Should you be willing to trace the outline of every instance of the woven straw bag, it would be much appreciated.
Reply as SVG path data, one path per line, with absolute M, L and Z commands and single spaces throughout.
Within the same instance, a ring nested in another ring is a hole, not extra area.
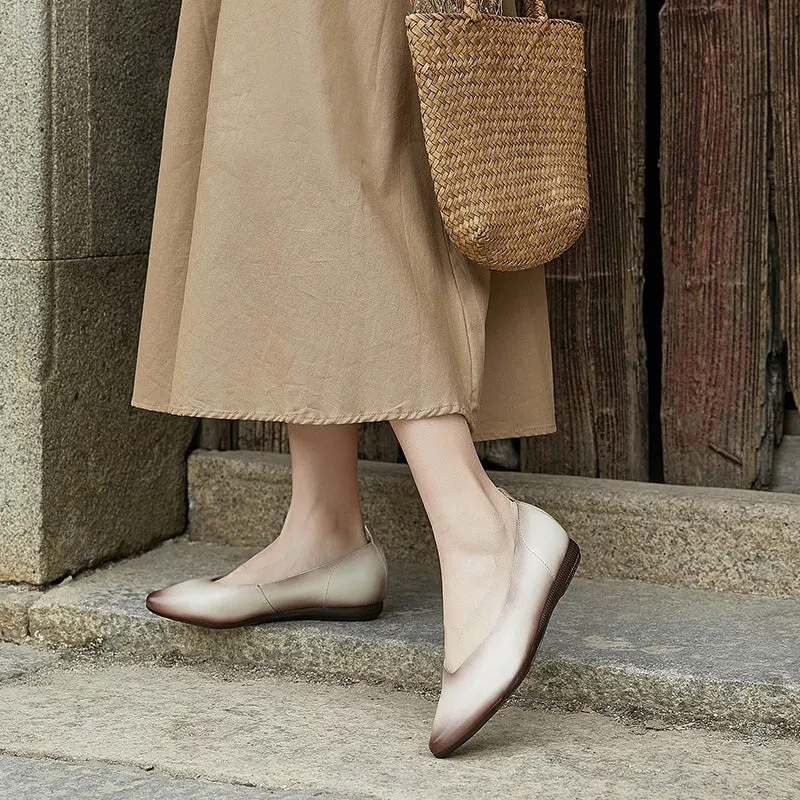
M 569 248 L 585 229 L 589 211 L 586 148 L 585 75 L 583 26 L 579 22 L 548 18 L 543 0 L 524 0 L 524 16 L 483 13 L 479 0 L 464 0 L 463 12 L 414 12 L 406 14 L 406 27 L 420 103 L 423 132 L 436 196 L 447 234 L 460 251 L 474 261 L 495 270 L 512 271 L 543 265 Z

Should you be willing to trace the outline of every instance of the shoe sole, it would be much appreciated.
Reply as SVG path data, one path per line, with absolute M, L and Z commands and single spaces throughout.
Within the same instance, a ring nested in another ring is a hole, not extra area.
M 581 559 L 581 553 L 578 544 L 570 538 L 566 553 L 547 598 L 543 610 L 532 647 L 526 660 L 509 687 L 476 723 L 467 730 L 458 740 L 441 750 L 431 752 L 438 758 L 444 758 L 448 756 L 474 736 L 502 706 L 523 681 L 530 669 L 555 607 L 565 592 L 575 574 Z
M 259 625 L 283 621 L 315 620 L 330 621 L 365 621 L 375 619 L 383 612 L 383 600 L 376 603 L 364 606 L 350 607 L 306 608 L 273 613 L 231 622 L 217 622 L 206 619 L 188 619 L 159 613 L 150 609 L 151 613 L 164 618 L 206 628 L 220 629 Z

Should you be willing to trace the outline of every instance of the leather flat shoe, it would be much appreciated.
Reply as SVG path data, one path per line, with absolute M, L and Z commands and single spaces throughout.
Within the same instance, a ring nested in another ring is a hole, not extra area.
M 514 498 L 506 490 L 498 487 L 517 507 L 517 528 L 509 587 L 499 619 L 489 634 L 453 673 L 443 665 L 442 688 L 435 715 L 429 745 L 431 752 L 439 758 L 448 756 L 474 735 L 500 708 L 528 673 L 554 608 L 572 579 L 580 560 L 580 549 L 556 520 L 541 508 Z
M 218 582 L 220 577 L 190 579 L 150 593 L 146 598 L 146 607 L 158 616 L 209 628 L 227 628 L 277 621 L 306 619 L 329 620 L 366 620 L 376 618 L 382 611 L 388 584 L 388 568 L 383 550 L 374 540 L 374 534 L 369 524 L 365 523 L 366 544 L 344 556 L 320 566 L 281 580 L 266 583 L 241 585 Z

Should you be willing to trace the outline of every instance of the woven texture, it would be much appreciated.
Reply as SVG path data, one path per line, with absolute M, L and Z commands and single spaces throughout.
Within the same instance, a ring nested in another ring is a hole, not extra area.
M 464 7 L 464 0 L 409 0 L 410 10 L 419 13 L 437 13 L 462 12 Z M 502 14 L 503 0 L 479 0 L 479 9 L 483 12 L 495 14 Z
M 586 226 L 589 210 L 587 171 L 583 25 L 570 20 L 549 19 L 542 0 L 525 0 L 525 16 L 504 16 L 481 11 L 481 0 L 465 0 L 461 12 L 413 12 L 406 15 L 406 27 L 418 90 L 425 143 L 437 199 L 448 236 L 467 257 L 490 268 L 505 272 L 543 265 L 571 247 Z

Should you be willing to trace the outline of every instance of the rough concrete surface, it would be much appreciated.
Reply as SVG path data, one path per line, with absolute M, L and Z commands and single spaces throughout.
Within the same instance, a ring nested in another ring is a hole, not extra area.
M 78 569 L 142 550 L 184 530 L 186 515 L 186 451 L 198 420 L 138 409 L 130 405 L 147 257 L 96 258 L 54 266 L 51 368 L 42 390 L 46 412 L 43 421 L 43 515 L 42 572 L 35 582 L 50 582 Z
M 184 457 L 198 420 L 133 408 L 130 404 L 147 256 L 118 256 L 51 262 L 0 262 L 0 359 L 6 367 L 0 371 L 0 433 L 3 443 L 0 464 L 0 580 L 45 584 L 79 569 L 140 550 L 183 531 L 186 517 L 186 469 Z
M 345 687 L 308 684 L 225 670 L 217 673 L 174 667 L 78 664 L 50 669 L 11 683 L 0 684 L 0 747 L 7 755 L 122 764 L 166 773 L 181 778 L 243 783 L 266 789 L 296 792 L 332 792 L 344 798 L 468 799 L 548 797 L 553 800 L 582 798 L 685 800 L 695 798 L 795 800 L 800 790 L 800 743 L 791 739 L 751 741 L 689 729 L 670 729 L 657 721 L 635 728 L 590 712 L 565 715 L 505 708 L 451 759 L 437 760 L 426 749 L 435 704 L 422 698 L 360 685 Z
M 33 590 L 23 586 L 11 584 L 0 584 L 0 641 L 20 642 L 24 641 L 28 634 L 28 609 L 33 602 L 41 597 L 41 591 Z
M 41 395 L 41 381 L 46 370 L 46 334 L 49 304 L 45 302 L 48 295 L 48 269 L 43 263 L 21 263 L 0 259 L 0 364 L 0 442 L 0 531 L 0 580 L 31 580 L 40 570 L 41 531 L 43 522 L 41 461 L 43 457 L 41 432 L 44 412 Z
M 0 256 L 15 259 L 66 259 L 147 252 L 149 242 L 168 83 L 181 0 L 140 0 L 134 3 L 96 3 L 89 0 L 0 0 L 0 51 L 3 55 L 3 68 L 0 72 L 0 207 Z
M 0 51 L 3 57 L 3 67 L 0 71 L 0 165 L 0 256 L 4 258 L 30 258 L 43 251 L 46 232 L 42 223 L 49 203 L 48 176 L 44 166 L 49 160 L 48 135 L 50 116 L 48 85 L 49 79 L 49 11 L 51 3 L 47 0 L 0 0 Z
M 56 662 L 58 656 L 41 648 L 37 648 L 27 644 L 0 643 L 0 682 L 11 679 L 34 672 Z
M 765 726 L 800 734 L 800 601 L 794 598 L 774 598 L 652 586 L 634 581 L 588 580 L 577 577 L 556 610 L 531 673 L 518 690 L 517 700 L 526 704 L 577 708 L 585 705 L 615 713 L 656 715 L 673 721 L 690 721 L 721 727 Z M 48 592 L 30 608 L 29 626 L 32 636 L 49 643 L 88 648 L 139 660 L 164 657 L 229 664 L 245 664 L 331 680 L 360 680 L 431 693 L 438 691 L 441 674 L 441 604 L 437 569 L 424 565 L 390 563 L 390 591 L 382 617 L 370 622 L 291 622 L 213 631 L 157 617 L 146 610 L 143 597 L 151 590 L 189 577 L 221 574 L 247 558 L 252 550 L 183 540 L 169 542 L 148 553 L 80 577 Z
M 715 589 L 769 595 L 800 595 L 800 494 L 665 484 L 489 470 L 491 478 L 521 500 L 539 505 L 556 517 L 583 548 L 583 576 L 641 580 L 662 585 Z M 287 454 L 231 452 L 196 450 L 189 455 L 189 534 L 192 539 L 236 545 L 264 546 L 279 532 L 289 503 L 290 458 Z M 359 461 L 361 504 L 391 558 L 436 564 L 436 553 L 424 510 L 407 465 Z
M 340 796 L 265 790 L 210 781 L 174 778 L 152 769 L 135 768 L 99 762 L 75 763 L 18 757 L 0 756 L 0 800 L 76 800 L 81 797 L 96 800 L 111 800 L 118 797 L 127 800 L 234 800 L 310 800 L 314 797 L 333 800 Z
M 49 24 L 45 31 L 50 43 L 52 122 L 47 134 L 52 137 L 51 146 L 57 157 L 45 164 L 52 172 L 52 207 L 45 226 L 54 257 L 68 258 L 136 253 L 145 254 L 149 244 L 167 90 L 180 5 L 180 0 L 138 0 L 132 3 L 97 3 L 92 0 L 51 0 Z

